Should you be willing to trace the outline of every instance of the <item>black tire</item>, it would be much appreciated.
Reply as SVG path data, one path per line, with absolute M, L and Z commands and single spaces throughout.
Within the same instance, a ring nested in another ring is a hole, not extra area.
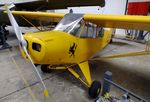
M 37 67 L 37 66 L 41 64 L 33 64 Z
M 50 73 L 51 71 L 52 70 L 47 67 L 50 65 L 41 65 L 41 71 L 45 73 Z
M 89 96 L 92 98 L 97 98 L 101 90 L 101 83 L 98 81 L 93 81 L 93 82 L 90 88 L 89 89 Z
M 112 37 L 109 43 L 113 43 Z

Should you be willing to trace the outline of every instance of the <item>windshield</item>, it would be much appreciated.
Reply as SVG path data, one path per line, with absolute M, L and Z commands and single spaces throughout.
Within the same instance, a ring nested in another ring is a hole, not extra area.
M 64 17 L 56 27 L 54 30 L 61 31 L 69 33 L 73 31 L 77 24 L 82 20 L 83 16 L 83 14 L 73 14 L 69 13 L 71 14 L 66 14 Z

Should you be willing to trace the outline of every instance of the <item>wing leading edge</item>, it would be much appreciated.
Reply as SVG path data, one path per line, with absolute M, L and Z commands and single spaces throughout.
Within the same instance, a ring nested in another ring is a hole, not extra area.
M 34 12 L 20 11 L 12 11 L 12 14 L 16 16 L 22 16 L 28 19 L 38 20 L 41 21 L 45 21 L 58 22 L 63 18 L 65 14 L 61 13 L 57 13 L 45 12 Z
M 129 29 L 134 29 L 145 30 L 149 31 L 150 29 L 150 16 L 135 16 L 123 15 L 125 16 L 121 15 L 123 16 L 117 15 L 103 15 L 89 14 L 85 14 L 84 17 L 85 20 L 88 21 L 89 21 L 103 27 L 110 28 L 114 28 Z
M 122 16 L 118 15 L 108 15 L 92 14 L 84 14 L 84 17 L 83 17 L 85 21 L 88 21 L 96 24 L 102 27 L 110 28 L 114 28 L 129 29 L 134 29 L 145 30 L 149 31 L 150 29 L 150 16 L 134 16 L 124 15 L 126 16 L 120 15 Z M 18 11 L 12 11 L 12 14 L 18 16 L 22 16 L 26 17 L 30 19 L 40 20 L 47 21 L 59 22 L 64 16 L 65 14 L 58 13 L 42 12 L 34 12 Z

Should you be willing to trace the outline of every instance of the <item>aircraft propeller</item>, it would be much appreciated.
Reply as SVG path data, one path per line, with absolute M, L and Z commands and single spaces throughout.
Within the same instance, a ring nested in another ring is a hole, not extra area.
M 29 54 L 27 50 L 27 42 L 24 38 L 22 34 L 23 34 L 20 28 L 15 19 L 10 10 L 8 5 L 6 4 L 5 3 L 5 8 L 6 8 L 9 19 L 14 30 L 18 40 L 19 40 L 19 45 L 20 47 L 24 52 L 30 61 L 35 71 L 36 72 L 39 79 L 42 84 L 44 89 L 44 93 L 45 97 L 48 97 L 49 96 L 48 91 L 43 81 L 41 76 L 40 75 L 40 74 L 37 69 L 32 60 L 32 59 Z

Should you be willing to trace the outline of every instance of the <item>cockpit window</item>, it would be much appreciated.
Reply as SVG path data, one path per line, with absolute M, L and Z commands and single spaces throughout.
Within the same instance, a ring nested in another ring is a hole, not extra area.
M 97 36 L 102 38 L 104 35 L 104 29 L 99 27 L 97 27 Z
M 83 14 L 66 14 L 64 17 L 56 27 L 54 30 L 59 31 L 67 32 L 68 33 L 81 38 L 90 38 L 103 37 L 103 28 L 101 28 L 94 24 L 90 22 L 85 22 L 83 18 Z
M 74 28 L 70 33 L 71 34 L 75 36 L 78 36 L 78 38 L 81 34 L 84 26 L 84 20 L 82 19 Z
M 103 36 L 103 32 L 104 34 L 103 28 L 99 27 L 98 26 L 94 24 L 89 22 L 85 22 L 83 26 L 82 28 L 81 26 L 82 29 L 80 33 L 80 37 L 83 38 L 95 38 L 99 37 L 102 38 Z
M 83 14 L 66 14 L 64 17 L 56 27 L 54 30 L 61 31 L 69 33 L 73 31 L 77 25 L 83 17 Z

